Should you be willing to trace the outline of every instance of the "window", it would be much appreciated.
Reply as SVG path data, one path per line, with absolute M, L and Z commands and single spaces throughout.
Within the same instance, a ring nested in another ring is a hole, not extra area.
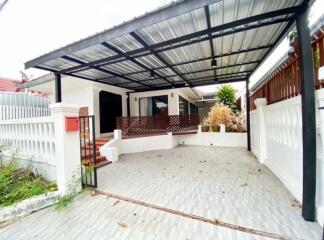
M 167 95 L 164 95 L 160 96 L 150 97 L 140 98 L 139 101 L 139 108 L 140 116 L 159 116 L 168 115 L 168 97 Z
M 198 114 L 198 107 L 191 103 L 190 104 L 190 114 Z
M 184 97 L 179 96 L 179 115 L 188 115 L 189 113 L 188 101 L 183 98 Z

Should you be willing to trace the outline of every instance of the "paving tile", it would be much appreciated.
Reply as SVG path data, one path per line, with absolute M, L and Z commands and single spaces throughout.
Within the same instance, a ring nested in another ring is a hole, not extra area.
M 125 155 L 117 162 L 98 169 L 98 189 L 157 205 L 230 223 L 298 238 L 314 240 L 321 238 L 321 229 L 318 224 L 305 222 L 300 215 L 300 209 L 291 206 L 293 198 L 277 178 L 266 168 L 260 165 L 251 154 L 247 153 L 244 149 L 186 146 L 169 150 Z M 184 240 L 205 239 L 235 239 L 258 240 L 269 239 L 264 237 L 209 224 L 126 202 L 120 201 L 116 204 L 117 200 L 101 195 L 91 197 L 88 192 L 84 192 L 75 199 L 70 206 L 60 212 L 55 212 L 52 207 L 32 214 L 9 226 L 0 230 L 0 240 L 41 239 L 51 240 L 90 239 L 129 239 L 136 240 L 155 239 L 159 240 L 166 239 Z M 122 227 L 117 223 L 125 223 L 127 227 Z

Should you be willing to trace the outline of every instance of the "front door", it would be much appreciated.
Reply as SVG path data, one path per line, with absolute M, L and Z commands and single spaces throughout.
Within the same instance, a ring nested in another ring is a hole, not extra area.
M 100 115 L 100 133 L 104 133 L 113 132 L 116 128 L 116 117 L 121 117 L 122 115 L 122 99 L 121 95 L 116 94 L 104 91 L 99 92 Z

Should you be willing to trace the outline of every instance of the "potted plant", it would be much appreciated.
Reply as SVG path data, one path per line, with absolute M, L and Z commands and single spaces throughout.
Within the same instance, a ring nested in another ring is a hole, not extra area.
M 212 131 L 215 132 L 220 132 L 220 126 L 216 124 L 217 125 L 212 125 Z
M 208 132 L 209 130 L 209 125 L 202 125 L 201 129 L 203 133 L 204 132 Z

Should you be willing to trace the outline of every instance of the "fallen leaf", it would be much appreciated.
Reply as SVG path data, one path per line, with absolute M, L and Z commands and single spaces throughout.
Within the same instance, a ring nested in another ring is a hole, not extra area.
M 90 195 L 92 196 L 96 196 L 97 194 L 97 192 L 95 191 L 91 191 Z
M 125 223 L 118 222 L 118 225 L 124 228 L 127 228 L 129 226 Z
M 113 206 L 115 206 L 119 203 L 119 199 L 118 201 L 114 202 Z
M 249 185 L 246 183 L 242 184 L 239 186 L 244 187 Z

